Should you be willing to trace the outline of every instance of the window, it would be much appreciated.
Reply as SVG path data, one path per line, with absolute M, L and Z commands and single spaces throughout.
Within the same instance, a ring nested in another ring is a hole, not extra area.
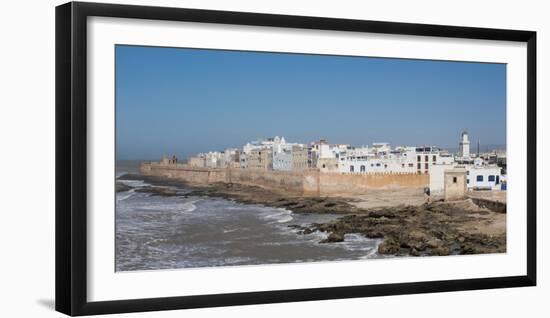
M 467 178 L 467 184 L 471 183 L 470 182 L 469 178 L 468 180 Z
M 386 165 L 385 163 L 384 168 L 387 168 L 387 164 Z
M 425 158 L 426 163 L 429 159 L 429 157 L 427 154 L 425 157 Z
M 415 166 L 411 163 L 409 163 L 408 165 L 409 167 L 413 167 Z
M 489 177 L 488 175 L 488 181 L 490 182 L 494 182 L 495 180 L 495 176 L 494 175 L 490 175 Z
M 354 172 L 354 167 L 352 164 L 350 167 L 350 172 Z
M 425 169 L 429 169 L 429 164 L 427 163 L 425 163 Z
M 326 164 L 324 164 L 323 163 L 322 168 L 326 168 Z
M 376 166 L 379 167 L 380 167 L 380 163 L 376 163 Z
M 457 183 L 457 177 L 453 177 L 453 183 Z
M 421 163 L 418 163 L 417 165 L 417 169 L 420 170 L 421 168 Z
M 361 165 L 360 168 L 360 172 L 365 172 L 366 170 L 364 165 Z
M 435 156 L 434 154 L 432 159 L 434 160 L 431 160 L 435 162 L 436 160 L 436 155 Z
M 421 155 L 417 156 L 417 161 L 421 161 L 421 156 L 419 156 Z
M 484 179 L 483 175 L 477 175 L 476 180 L 478 182 L 483 182 L 484 180 Z
M 468 169 L 466 173 L 468 176 L 470 173 L 470 171 Z
M 402 165 L 402 168 L 406 167 L 405 166 L 404 162 Z
M 498 174 L 496 177 L 496 181 L 495 184 L 499 184 L 500 182 Z

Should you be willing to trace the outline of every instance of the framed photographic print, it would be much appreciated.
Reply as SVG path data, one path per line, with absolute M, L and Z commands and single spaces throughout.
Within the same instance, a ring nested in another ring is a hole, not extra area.
M 497 288 L 536 285 L 536 32 L 524 31 L 173 8 L 70 2 L 56 8 L 56 310 L 71 315 L 83 315 Z

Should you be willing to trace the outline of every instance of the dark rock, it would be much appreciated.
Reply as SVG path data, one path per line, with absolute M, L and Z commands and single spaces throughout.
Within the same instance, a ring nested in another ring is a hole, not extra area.
M 165 197 L 178 195 L 176 190 L 168 188 L 156 187 L 144 187 L 140 188 L 136 188 L 135 192 L 148 193 L 154 196 L 165 196 Z
M 419 256 L 421 255 L 419 251 L 415 248 L 414 247 L 410 249 L 409 254 L 412 256 Z
M 400 250 L 400 243 L 393 239 L 385 239 L 378 247 L 378 253 L 383 254 L 397 254 Z
M 122 192 L 127 191 L 133 188 L 125 184 L 118 182 L 117 181 L 115 185 L 116 191 L 117 192 Z
M 321 241 L 320 243 L 328 243 L 343 242 L 344 240 L 344 235 L 339 233 L 331 233 L 328 237 L 327 239 Z
M 449 255 L 450 253 L 450 249 L 442 246 L 438 246 L 440 247 L 433 248 L 431 251 L 433 255 L 444 256 Z
M 429 247 L 433 249 L 437 248 L 442 246 L 443 242 L 439 239 L 435 238 L 432 238 L 426 242 L 427 247 Z
M 117 178 L 119 180 L 143 180 L 144 178 L 144 176 L 139 174 L 133 174 L 127 173 L 122 175 Z
M 413 230 L 408 233 L 408 239 L 414 241 L 419 241 L 423 242 L 428 240 L 428 235 L 425 233 L 417 230 Z
M 394 218 L 397 216 L 393 212 L 386 209 L 382 210 L 371 211 L 368 215 L 372 218 L 380 218 L 382 217 L 391 218 L 389 219 Z

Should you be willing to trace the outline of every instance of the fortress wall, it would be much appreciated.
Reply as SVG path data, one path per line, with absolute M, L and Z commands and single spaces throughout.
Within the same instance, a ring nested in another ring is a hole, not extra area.
M 317 170 L 291 171 L 269 171 L 249 169 L 217 169 L 189 167 L 181 164 L 171 165 L 152 164 L 142 164 L 140 171 L 144 174 L 172 178 L 195 184 L 206 184 L 218 182 L 236 183 L 246 185 L 257 186 L 278 191 L 294 192 L 298 195 L 320 195 L 325 196 L 366 194 L 369 190 L 382 189 L 409 188 L 421 188 L 429 185 L 429 174 L 361 174 L 321 173 Z
M 327 195 L 364 194 L 369 190 L 376 190 L 402 188 L 422 188 L 428 186 L 429 182 L 429 174 L 423 174 L 404 173 L 400 174 L 390 173 L 370 174 L 350 174 L 328 173 L 320 173 L 319 180 L 319 189 L 320 195 Z
M 277 190 L 282 190 L 290 192 L 295 192 L 302 195 L 304 189 L 303 185 L 304 181 L 304 175 L 302 172 L 280 171 L 268 171 L 249 169 L 228 169 L 228 182 L 237 183 L 247 185 L 257 186 Z
M 161 165 L 152 163 L 154 164 L 141 164 L 140 169 L 141 173 L 148 175 L 159 176 L 174 179 L 176 179 L 195 184 L 205 184 L 219 182 L 226 182 L 227 179 L 226 174 L 226 169 L 194 168 L 179 164 L 171 165 Z

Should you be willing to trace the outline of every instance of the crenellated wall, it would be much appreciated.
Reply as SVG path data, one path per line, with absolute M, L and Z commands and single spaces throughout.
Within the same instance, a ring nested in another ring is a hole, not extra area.
M 330 196 L 366 194 L 368 190 L 381 189 L 410 188 L 421 188 L 429 185 L 429 174 L 357 174 L 323 173 L 316 170 L 292 171 L 269 171 L 249 169 L 237 169 L 233 168 L 217 169 L 190 167 L 182 164 L 164 165 L 156 163 L 143 163 L 140 168 L 142 174 L 151 175 L 177 179 L 194 184 L 204 184 L 220 182 L 235 183 L 254 186 L 258 186 L 278 191 L 295 192 L 301 195 Z

